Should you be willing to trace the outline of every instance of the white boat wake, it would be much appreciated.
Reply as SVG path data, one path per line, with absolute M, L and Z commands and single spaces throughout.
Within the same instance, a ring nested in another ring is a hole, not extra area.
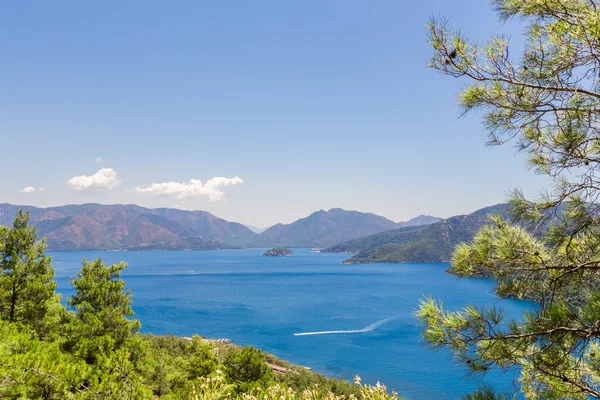
M 356 330 L 337 330 L 329 331 L 309 332 L 295 333 L 292 335 L 297 336 L 321 335 L 336 334 L 344 334 L 363 333 L 370 332 L 374 330 L 384 324 L 394 319 L 395 318 L 387 318 L 376 322 L 362 329 Z

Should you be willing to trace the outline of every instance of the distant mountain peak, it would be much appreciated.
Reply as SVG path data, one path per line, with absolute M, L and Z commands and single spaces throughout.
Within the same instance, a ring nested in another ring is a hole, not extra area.
M 258 234 L 264 232 L 264 231 L 269 228 L 262 228 L 252 225 L 248 224 L 245 224 L 245 226 L 253 232 Z
M 396 223 L 383 217 L 374 214 L 355 211 L 350 211 L 339 208 L 333 208 L 327 211 L 323 210 L 315 211 L 308 216 L 297 220 L 289 224 L 278 224 L 271 227 L 259 235 L 259 243 L 284 247 L 288 246 L 303 247 L 326 247 L 335 243 L 386 230 L 396 228 Z

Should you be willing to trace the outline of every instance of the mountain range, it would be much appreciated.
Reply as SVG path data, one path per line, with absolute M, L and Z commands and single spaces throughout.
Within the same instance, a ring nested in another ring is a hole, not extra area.
M 130 249 L 156 248 L 175 249 L 179 248 L 210 249 L 231 248 L 235 242 L 253 238 L 254 233 L 241 224 L 226 221 L 204 211 L 184 211 L 172 209 L 149 209 L 135 205 L 111 205 L 89 204 L 42 208 L 4 204 L 0 204 L 0 225 L 10 225 L 19 209 L 29 212 L 31 224 L 37 227 L 40 236 L 46 236 L 49 250 Z
M 378 215 L 334 208 L 327 211 L 321 210 L 290 224 L 278 224 L 271 227 L 259 235 L 260 237 L 257 244 L 261 245 L 265 244 L 283 247 L 309 247 L 320 248 L 329 246 L 333 244 L 405 226 L 429 224 L 440 220 L 440 218 L 422 215 L 405 222 L 397 223 Z
M 46 236 L 49 250 L 85 250 L 146 249 L 150 250 L 169 249 L 219 249 L 241 247 L 267 247 L 278 246 L 301 247 L 327 247 L 339 242 L 406 226 L 435 222 L 440 218 L 420 216 L 409 221 L 397 223 L 375 214 L 343 210 L 338 208 L 327 211 L 321 210 L 290 224 L 278 224 L 259 234 L 239 223 L 227 221 L 205 211 L 191 211 L 163 208 L 151 209 L 133 205 L 111 205 L 89 204 L 41 208 L 0 203 L 0 225 L 10 225 L 19 209 L 29 211 L 31 224 L 37 226 L 40 236 Z
M 469 242 L 481 227 L 488 223 L 490 214 L 497 213 L 507 214 L 508 204 L 498 204 L 475 211 L 470 214 L 451 217 L 429 225 L 408 227 L 392 230 L 337 244 L 322 251 L 329 252 L 345 252 L 355 254 L 344 263 L 404 262 L 443 262 L 450 261 L 454 249 L 460 242 Z

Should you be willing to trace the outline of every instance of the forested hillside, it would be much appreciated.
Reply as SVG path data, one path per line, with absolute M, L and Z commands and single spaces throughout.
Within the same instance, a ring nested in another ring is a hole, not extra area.
M 353 253 L 357 256 L 370 254 L 371 252 L 384 245 L 391 244 L 405 243 L 414 237 L 420 232 L 427 229 L 428 225 L 422 225 L 418 226 L 411 226 L 382 232 L 340 243 L 324 249 L 321 251 L 328 252 Z
M 509 205 L 503 204 L 484 208 L 467 215 L 455 216 L 425 227 L 407 228 L 383 233 L 362 239 L 354 243 L 341 244 L 328 249 L 332 251 L 345 251 L 351 249 L 357 253 L 344 262 L 349 263 L 392 262 L 435 262 L 450 261 L 454 249 L 459 243 L 470 241 L 481 227 L 490 222 L 489 216 L 495 213 L 506 213 Z

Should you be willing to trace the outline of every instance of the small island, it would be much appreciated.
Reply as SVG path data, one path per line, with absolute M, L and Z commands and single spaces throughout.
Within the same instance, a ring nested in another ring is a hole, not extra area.
M 274 247 L 273 249 L 269 250 L 262 254 L 264 256 L 278 256 L 276 257 L 286 256 L 292 254 L 294 254 L 292 250 L 288 249 L 289 248 Z

